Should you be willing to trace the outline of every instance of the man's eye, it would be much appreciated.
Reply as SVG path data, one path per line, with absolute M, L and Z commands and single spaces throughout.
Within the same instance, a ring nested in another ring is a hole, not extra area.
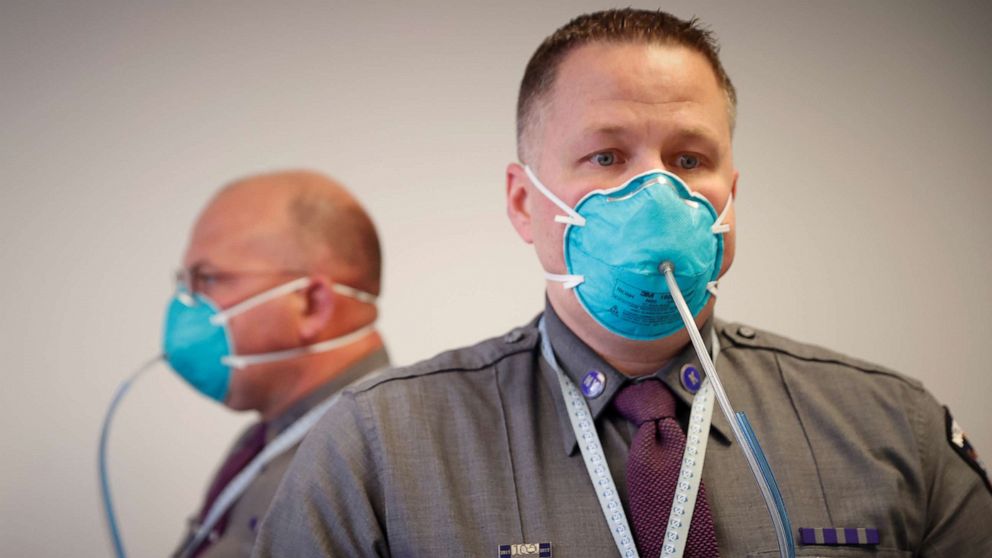
M 689 154 L 683 154 L 678 156 L 677 163 L 678 167 L 682 169 L 689 170 L 697 168 L 700 164 L 699 157 Z
M 617 158 L 615 153 L 611 152 L 603 152 L 593 155 L 592 159 L 594 163 L 598 165 L 603 167 L 610 166 L 615 164 Z
M 197 289 L 201 289 L 208 288 L 214 285 L 218 282 L 219 278 L 217 274 L 199 272 L 194 275 L 194 282 Z

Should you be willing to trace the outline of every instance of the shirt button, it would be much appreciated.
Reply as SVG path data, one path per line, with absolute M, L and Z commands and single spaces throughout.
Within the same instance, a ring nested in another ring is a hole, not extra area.
M 515 343 L 521 340 L 524 335 L 522 331 L 518 329 L 514 329 L 508 333 L 504 337 L 504 342 L 510 344 Z
M 752 339 L 756 336 L 756 332 L 752 328 L 745 326 L 741 326 L 738 330 L 738 334 L 742 337 L 748 339 Z

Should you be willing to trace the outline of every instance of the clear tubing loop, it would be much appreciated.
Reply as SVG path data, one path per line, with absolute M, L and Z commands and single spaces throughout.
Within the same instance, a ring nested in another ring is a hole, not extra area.
M 720 408 L 731 426 L 734 435 L 744 455 L 761 492 L 773 525 L 782 558 L 795 558 L 795 546 L 787 511 L 771 469 L 743 412 L 735 413 L 707 351 L 693 317 L 675 279 L 673 265 L 669 262 L 663 262 L 658 269 L 664 274 L 670 293 L 674 300 L 702 365 L 713 386 Z
M 125 558 L 126 554 L 113 505 L 109 479 L 107 460 L 107 449 L 111 424 L 118 405 L 134 382 L 159 361 L 164 359 L 164 355 L 158 355 L 143 365 L 119 385 L 109 405 L 102 423 L 98 449 L 98 471 L 100 483 L 101 497 L 105 518 L 116 558 Z

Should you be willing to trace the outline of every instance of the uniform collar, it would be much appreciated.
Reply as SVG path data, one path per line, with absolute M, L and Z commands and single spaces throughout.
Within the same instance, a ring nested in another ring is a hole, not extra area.
M 271 421 L 267 433 L 267 442 L 272 440 L 310 410 L 356 380 L 375 370 L 389 366 L 389 358 L 387 352 L 384 347 L 373 351 L 320 386 Z
M 629 382 L 649 378 L 659 379 L 669 387 L 681 404 L 690 408 L 694 395 L 683 386 L 680 377 L 682 368 L 686 365 L 695 366 L 702 374 L 702 367 L 690 342 L 675 358 L 662 366 L 655 374 L 636 379 L 624 375 L 611 366 L 569 329 L 556 314 L 550 303 L 546 301 L 544 316 L 546 329 L 558 364 L 567 377 L 577 386 L 581 386 L 586 375 L 594 371 L 602 373 L 605 379 L 604 390 L 596 397 L 585 397 L 594 420 L 598 420 L 603 411 L 609 406 L 616 393 Z M 563 400 L 556 407 L 559 412 L 559 423 L 562 428 L 565 452 L 571 456 L 578 448 Z M 712 418 L 712 427 L 727 445 L 731 442 L 731 428 L 722 412 L 714 411 Z M 701 332 L 707 349 L 712 355 L 713 318 L 704 323 Z M 557 379 L 552 376 L 552 385 L 557 386 Z

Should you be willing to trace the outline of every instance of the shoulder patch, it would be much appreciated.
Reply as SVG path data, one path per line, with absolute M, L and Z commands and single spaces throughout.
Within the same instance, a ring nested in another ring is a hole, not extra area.
M 992 483 L 989 478 L 987 469 L 968 439 L 966 434 L 950 413 L 949 409 L 945 406 L 945 413 L 946 433 L 948 441 L 952 448 L 982 479 L 986 487 L 992 493 Z

